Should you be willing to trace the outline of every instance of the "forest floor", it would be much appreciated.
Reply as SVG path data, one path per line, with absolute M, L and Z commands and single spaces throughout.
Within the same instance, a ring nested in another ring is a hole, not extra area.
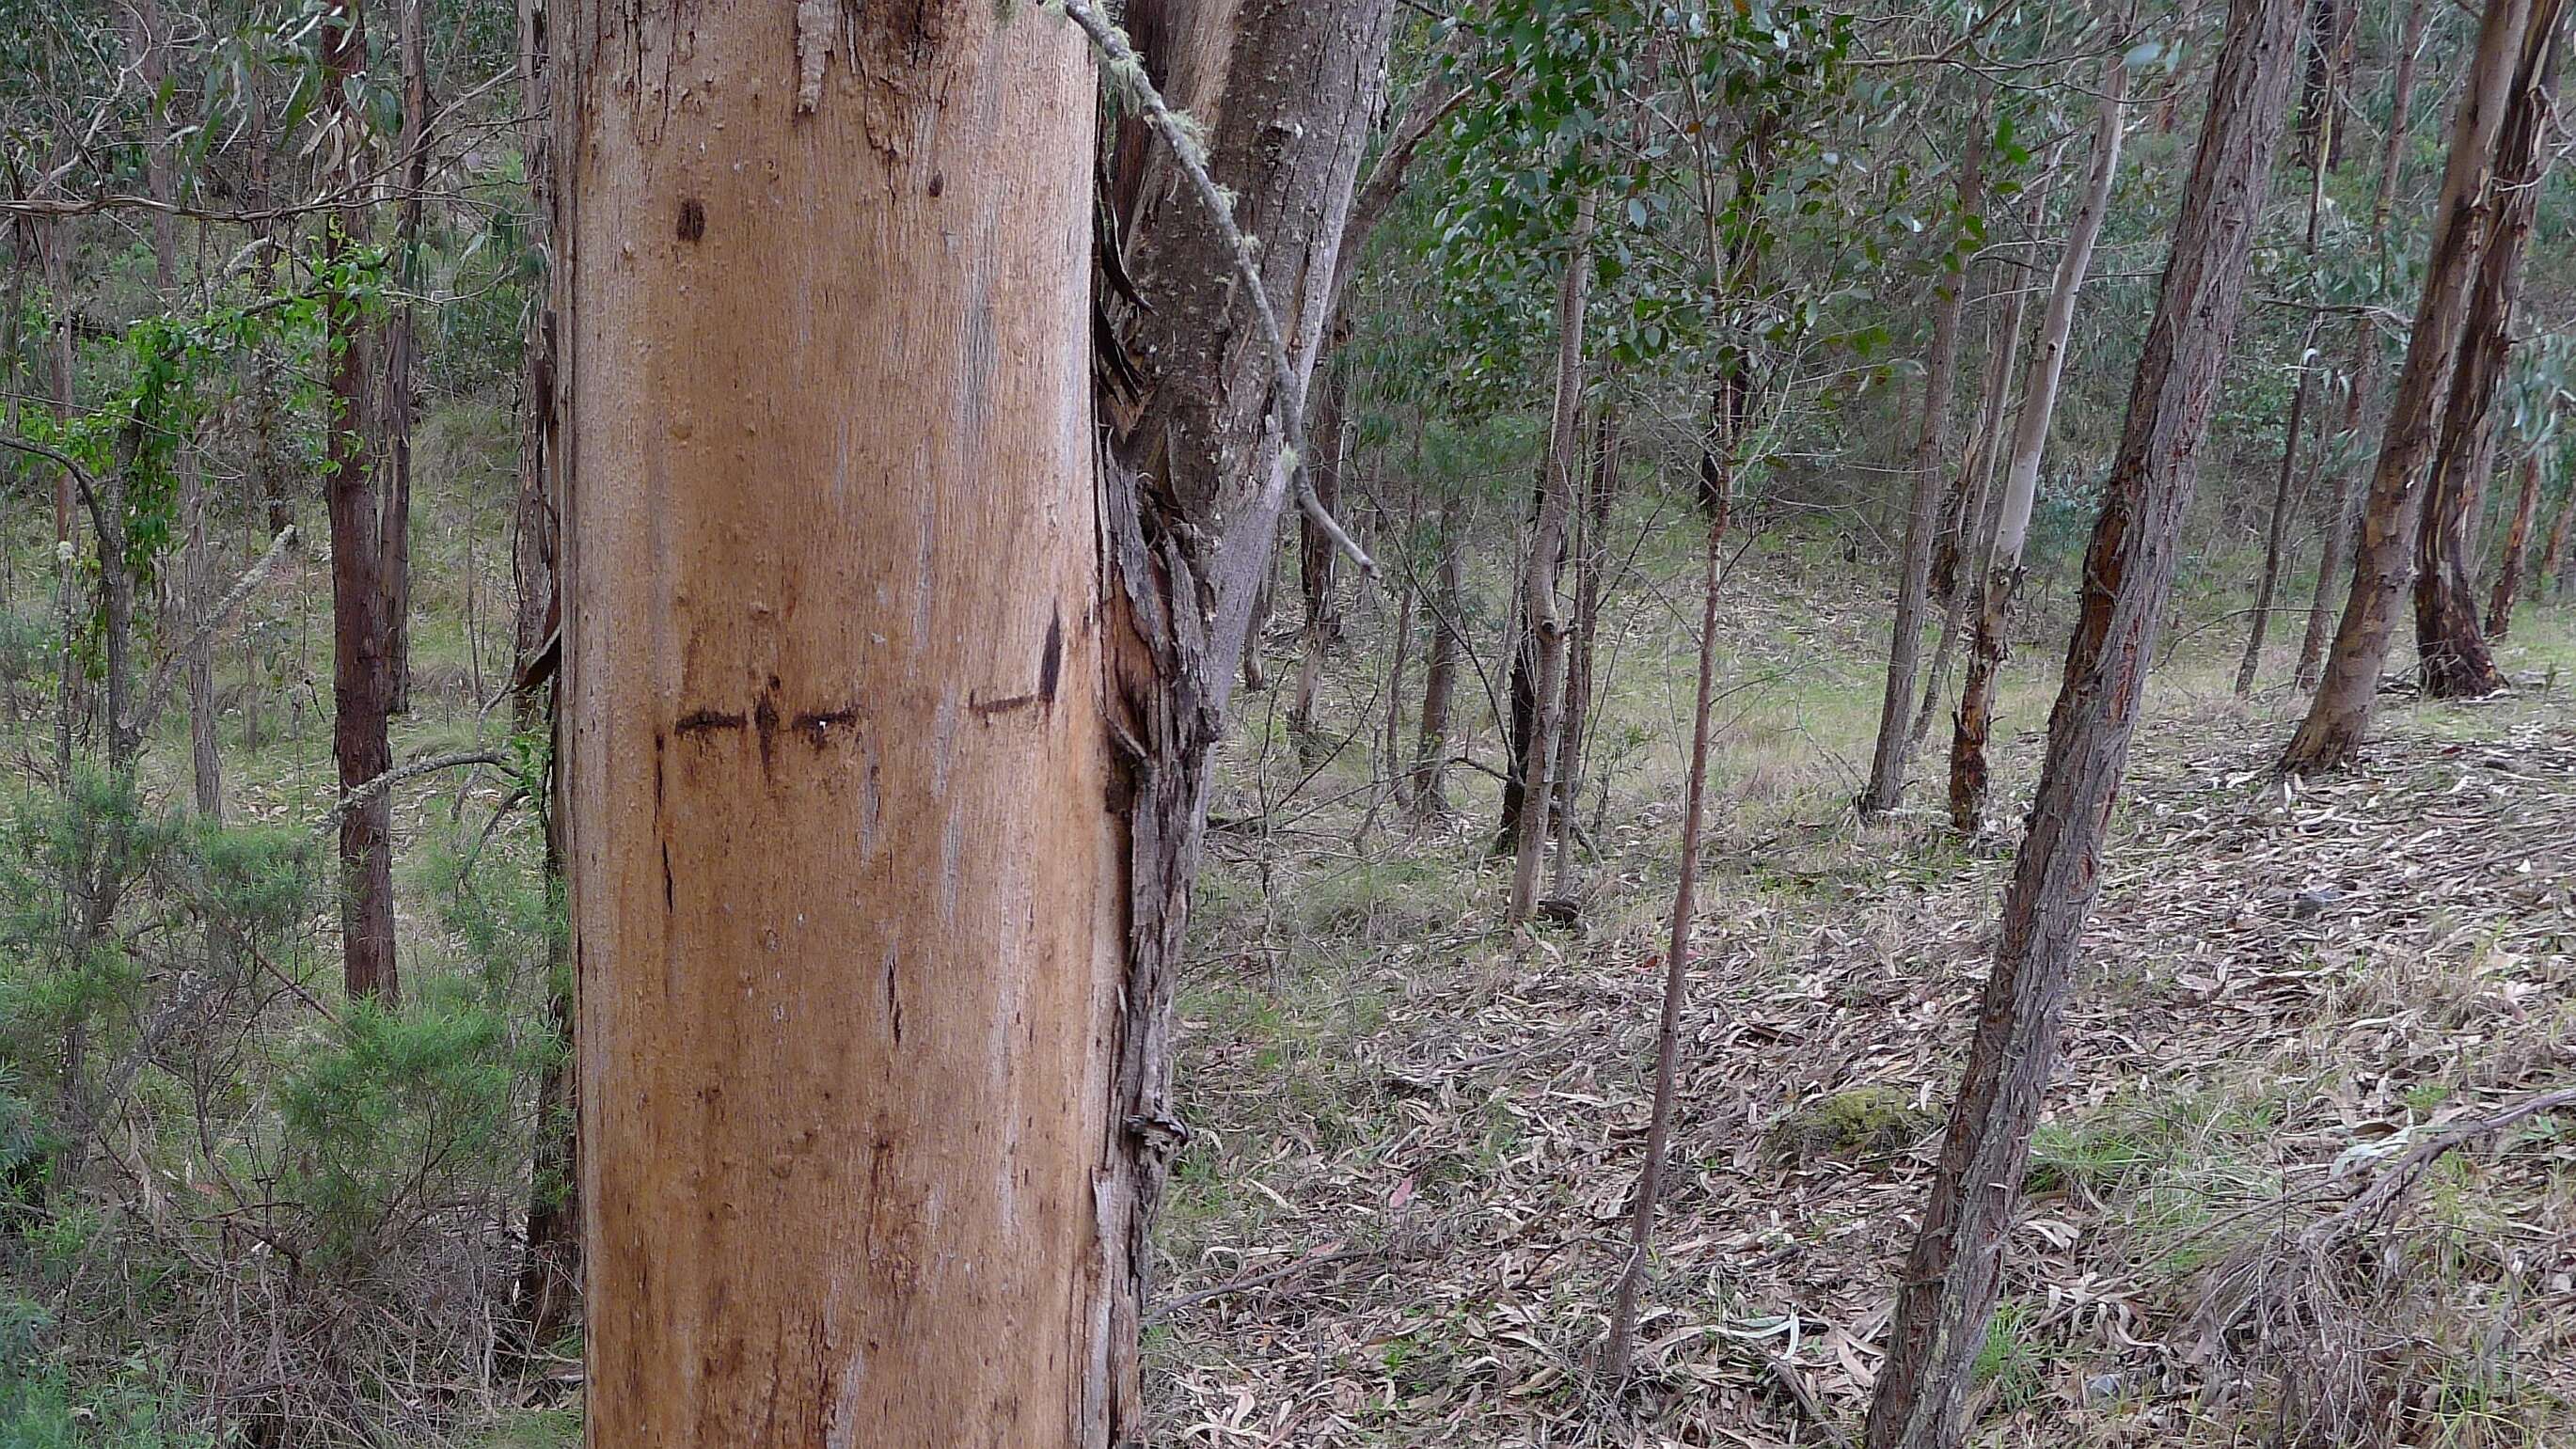
M 1508 869 L 1484 855 L 1489 818 L 1409 833 L 1370 800 L 1364 763 L 1311 770 L 1298 807 L 1279 735 L 1254 724 L 1238 758 L 1237 790 L 1267 801 L 1265 841 L 1216 834 L 1184 1017 L 1182 1104 L 1197 1137 L 1176 1170 L 1151 1347 L 1166 1443 L 1217 1445 L 1821 1445 L 1858 1437 L 1897 1269 L 1921 1205 L 1986 965 L 2010 839 L 1961 841 L 1921 804 L 1883 828 L 1853 822 L 1845 760 L 1866 757 L 1875 600 L 1778 572 L 1775 560 L 1734 611 L 1765 644 L 1735 654 L 1714 800 L 1729 827 L 1710 850 L 1684 1022 L 1680 1109 L 1641 1336 L 1642 1392 L 1606 1403 L 1587 1364 L 1602 1335 L 1643 1142 L 1679 788 L 1670 749 L 1644 748 L 1601 798 L 1580 926 L 1515 939 L 1495 927 Z M 2412 1147 L 2536 1091 L 2576 1084 L 2576 713 L 2558 671 L 2576 658 L 2565 612 L 2531 610 L 2501 659 L 2524 686 L 2491 702 L 2443 707 L 2389 697 L 2360 770 L 2286 794 L 2267 772 L 2301 701 L 2284 687 L 2232 699 L 2233 625 L 2201 631 L 2157 671 L 2116 828 L 1971 1414 L 1987 1445 L 2295 1444 L 2530 1445 L 2576 1443 L 2576 1113 L 2536 1116 L 2444 1155 L 2391 1212 L 2317 1253 L 2297 1243 Z M 2058 656 L 2053 642 L 2017 650 L 1998 799 L 2025 799 Z M 1688 661 L 1681 637 L 1636 652 L 1671 672 L 1622 685 L 1611 713 L 1669 717 Z

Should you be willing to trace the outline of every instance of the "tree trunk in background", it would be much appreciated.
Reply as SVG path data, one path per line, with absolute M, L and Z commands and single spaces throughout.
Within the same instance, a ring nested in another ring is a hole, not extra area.
M 51 308 L 48 331 L 48 381 L 50 406 L 58 425 L 67 425 L 74 411 L 77 350 L 69 304 L 70 284 L 64 221 L 48 220 L 30 227 Z M 76 486 L 68 470 L 56 469 L 53 498 L 56 545 L 71 539 Z
M 513 522 L 513 685 L 515 729 L 522 734 L 543 733 L 561 750 L 556 689 L 561 611 L 555 291 L 562 278 L 551 268 L 541 304 L 529 307 L 522 340 L 520 481 Z M 549 940 L 546 990 L 547 1024 L 555 1051 L 539 1078 L 526 1244 L 514 1295 L 530 1352 L 543 1352 L 571 1329 L 581 1285 L 581 1220 L 574 962 L 564 932 Z M 526 244 L 541 258 L 551 257 L 550 230 L 556 201 L 551 136 L 546 121 L 551 86 L 549 8 L 544 0 L 519 0 L 519 62 L 522 108 L 532 119 L 521 132 L 530 199 Z M 541 811 L 544 878 L 551 890 L 564 882 L 567 823 L 555 770 L 547 799 L 529 802 Z
M 1564 719 L 1555 771 L 1554 835 L 1556 846 L 1553 893 L 1561 898 L 1572 895 L 1571 867 L 1596 685 L 1597 643 L 1608 556 L 1608 540 L 1621 463 L 1621 442 L 1616 405 L 1605 400 L 1596 419 L 1584 508 L 1576 516 L 1574 618 L 1568 641 Z
M 2336 587 L 2343 582 L 2356 525 L 2355 479 L 2339 468 L 2327 503 L 2316 585 L 2295 676 L 2297 689 L 2308 693 L 2318 686 L 2325 648 L 2336 622 L 2332 608 Z M 2418 61 L 2429 19 L 2428 0 L 2409 0 L 2392 80 L 2388 129 L 2383 142 L 2372 207 L 2372 248 L 2381 268 L 2386 266 L 2393 201 L 2408 136 Z M 2342 427 L 2346 435 L 2359 437 L 2366 405 L 2376 391 L 2379 355 L 2373 318 L 2364 315 L 2353 318 L 2353 345 Z
M 410 611 L 409 518 L 413 475 L 411 431 L 419 405 L 417 317 L 411 298 L 421 291 L 419 256 L 428 168 L 427 135 L 435 113 L 428 86 L 423 0 L 397 0 L 399 60 L 403 91 L 400 139 L 402 191 L 398 201 L 390 276 L 404 295 L 393 311 L 385 333 L 384 384 L 377 427 L 381 441 L 376 454 L 386 475 L 382 483 L 379 555 L 385 591 L 387 710 L 396 715 L 409 714 L 412 678 L 408 628 Z
M 1505 917 L 1509 923 L 1525 922 L 1534 913 L 1552 813 L 1552 775 L 1564 719 L 1567 634 L 1557 596 L 1557 565 L 1562 558 L 1579 462 L 1584 382 L 1584 345 L 1595 200 L 1589 192 L 1579 198 L 1575 233 L 1565 260 L 1557 306 L 1558 339 L 1554 402 L 1539 515 L 1521 585 L 1526 638 L 1533 657 L 1533 725 L 1523 758 L 1524 804 L 1517 825 L 1515 865 Z
M 2316 327 L 2312 321 L 2302 338 L 2297 380 L 2285 422 L 2282 452 L 2276 475 L 2264 557 L 2254 597 L 2247 639 L 2234 682 L 2235 698 L 2249 698 L 2258 675 L 2272 607 L 2278 589 L 2290 517 L 2294 510 L 2292 493 L 2300 435 L 2305 422 L 2313 375 Z M 2313 242 L 2316 210 L 2311 206 L 2310 237 Z M 2311 195 L 2322 193 L 2321 176 Z
M 1889 658 L 1870 778 L 1855 804 L 1863 820 L 1878 819 L 1901 801 L 1910 753 L 1908 733 L 1921 661 L 1924 621 L 1942 493 L 1942 475 L 1950 454 L 1949 418 L 1957 368 L 1960 325 L 1966 298 L 1966 276 L 1961 272 L 1940 277 L 1919 424 L 1907 468 L 1912 480 L 1897 585 Z M 1956 185 L 1957 209 L 1962 217 L 1981 214 L 1984 164 L 1989 128 L 1990 101 L 1981 100 L 1960 162 Z
M 2080 587 L 2080 604 L 2035 797 L 2004 903 L 1994 961 L 1923 1220 L 1898 1282 L 1895 1311 L 1866 1429 L 1868 1449 L 1954 1449 L 1993 1309 L 2033 1127 L 2057 1060 L 2059 1028 L 2080 941 L 2099 883 L 2101 851 L 2175 571 L 2180 536 L 2226 357 L 2295 77 L 2300 0 L 2232 0 L 2194 163 Z
M 2005 434 L 2005 419 L 2022 347 L 2028 288 L 2026 269 L 1995 263 L 2006 298 L 2004 312 L 1990 333 L 1978 429 L 1955 486 L 1956 504 L 1946 519 L 1933 565 L 1933 594 L 1944 601 L 1944 618 L 1935 654 L 1908 738 L 1908 751 L 1920 750 L 1938 713 L 1970 595 L 1957 576 L 1962 556 L 1982 563 L 1990 549 L 1997 510 L 1992 485 Z M 2026 190 L 2025 233 L 2035 235 L 2045 220 L 2045 198 L 2063 152 L 2063 142 L 2052 148 L 2038 181 Z
M 2310 708 L 2285 750 L 2280 768 L 2294 774 L 2351 764 L 2362 743 L 2393 636 L 2397 602 L 2412 573 L 2413 541 L 2426 493 L 2420 482 L 2436 441 L 2435 428 L 2448 394 L 2492 197 L 2490 183 L 2496 142 L 2511 95 L 2531 0 L 2488 0 L 2459 103 L 2442 192 L 2435 214 L 2423 286 L 2362 514 L 2349 596 Z
M 1449 747 L 1449 718 L 1462 642 L 1460 635 L 1465 534 L 1459 500 L 1454 496 L 1443 501 L 1440 522 L 1440 555 L 1428 608 L 1431 636 L 1427 653 L 1409 803 L 1416 819 L 1433 821 L 1451 812 L 1444 788 Z
M 214 678 L 212 633 L 196 628 L 222 590 L 205 520 L 207 504 L 196 437 L 177 439 L 176 500 L 182 545 L 172 576 L 179 617 L 188 639 L 181 665 L 190 744 L 192 799 L 197 814 L 213 822 L 223 818 L 222 768 Z M 154 0 L 145 0 L 128 10 L 129 42 L 138 76 L 147 94 L 143 119 L 143 146 L 148 193 L 158 204 L 150 223 L 156 299 L 163 311 L 176 316 L 187 308 L 178 277 L 177 179 L 163 94 L 168 77 L 161 12 Z
M 325 480 L 331 539 L 334 640 L 334 749 L 341 789 L 348 792 L 384 774 L 392 765 L 387 726 L 391 679 L 380 486 L 368 441 L 370 407 L 368 327 L 357 299 L 344 293 L 327 298 L 326 342 L 330 364 Z M 391 874 L 391 792 L 380 792 L 344 817 L 339 829 L 344 984 L 352 997 L 399 996 Z M 324 101 L 334 125 L 344 128 L 346 167 L 352 175 L 364 169 L 358 77 L 367 63 L 363 17 L 356 0 L 338 0 L 323 27 Z M 347 267 L 367 231 L 368 208 L 354 202 L 335 209 L 327 218 L 323 257 L 330 267 Z
M 2414 612 L 2423 689 L 2432 698 L 2474 698 L 2502 689 L 2506 683 L 2480 631 L 2474 574 L 2478 551 L 2472 537 L 2498 446 L 2494 401 L 2507 366 L 2512 318 L 2520 290 L 2520 270 L 2551 156 L 2543 139 L 2556 87 L 2562 0 L 2534 0 L 2508 109 L 2498 138 L 2492 187 L 2498 195 L 2486 219 L 2486 233 L 2426 496 L 2425 515 L 2417 536 Z
M 1497 656 L 1510 661 L 1502 716 L 1504 771 L 1499 787 L 1496 827 L 1488 850 L 1494 857 L 1515 854 L 1528 795 L 1527 761 L 1538 715 L 1538 642 L 1528 627 L 1526 604 L 1529 555 L 1520 559 L 1504 627 L 1504 643 Z M 1534 541 L 1550 495 L 1549 462 L 1543 439 L 1542 454 L 1533 474 L 1527 528 Z M 1561 574 L 1564 558 L 1562 549 L 1548 561 L 1551 590 Z
M 1324 742 L 1315 729 L 1313 716 L 1325 655 L 1340 638 L 1340 621 L 1335 589 L 1339 549 L 1312 519 L 1300 514 L 1298 560 L 1302 614 L 1299 669 L 1288 713 L 1288 726 L 1302 765 L 1310 767 L 1324 755 Z M 1325 364 L 1316 393 L 1304 464 L 1318 499 L 1329 513 L 1339 511 L 1345 436 L 1346 380 L 1342 370 Z
M 2565 581 L 2560 574 L 2563 561 L 2576 560 L 2576 555 L 2566 552 L 2571 521 L 2576 521 L 2576 479 L 2571 479 L 2562 496 L 2555 518 L 2532 573 L 2535 595 L 2546 599 L 2565 591 Z
M 1995 539 L 1979 569 L 1974 627 L 1950 756 L 1949 804 L 1953 825 L 1961 831 L 1976 831 L 1982 818 L 1991 780 L 1986 755 L 2001 667 L 2008 653 L 2011 609 L 2024 577 L 2022 560 L 2054 409 L 2063 377 L 2075 306 L 2106 214 L 2122 148 L 2127 67 L 2115 58 L 2105 72 L 2087 183 L 2053 279 L 2024 393 L 1997 518 Z
M 1677 881 L 1671 915 L 1647 1141 L 1631 1208 L 1629 1249 L 1618 1278 L 1602 1362 L 1604 1379 L 1614 1390 L 1627 1380 L 1632 1359 L 1638 1309 L 1650 1254 L 1676 1102 L 1681 1014 L 1687 986 L 1711 735 L 1717 646 L 1716 638 L 1731 480 L 1720 480 L 1718 509 L 1709 516 L 1703 566 L 1703 599 L 1693 729 L 1679 845 Z
M 2520 484 L 2507 536 L 2490 596 L 2485 627 L 2489 638 L 2500 641 L 2508 636 L 2516 594 L 2524 568 L 2529 539 L 2536 520 L 2541 488 L 2540 449 L 2536 445 L 2524 455 L 2520 470 Z
M 2256 680 L 2280 577 L 2292 507 L 2292 490 L 2299 440 L 2315 378 L 2316 344 L 2321 318 L 2312 317 L 2302 339 L 2295 386 L 2284 430 L 2283 451 L 2276 479 L 2264 558 L 2247 637 L 2234 686 L 2236 698 L 2249 698 Z M 2333 51 L 2338 25 L 2334 0 L 2320 0 L 2315 12 L 2309 83 L 2302 111 L 2303 135 L 2310 159 L 2310 184 L 2302 251 L 2312 264 L 2318 248 L 2327 172 L 2341 147 L 2339 72 Z

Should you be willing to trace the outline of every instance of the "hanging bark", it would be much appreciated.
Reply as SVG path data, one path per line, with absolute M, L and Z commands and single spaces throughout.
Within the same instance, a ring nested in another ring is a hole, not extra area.
M 330 400 L 325 442 L 325 486 L 331 538 L 334 642 L 334 752 L 343 794 L 376 779 L 392 766 L 387 721 L 391 701 L 390 632 L 383 570 L 382 489 L 369 439 L 371 332 L 358 298 L 342 292 L 325 307 Z M 343 817 L 339 829 L 344 985 L 351 996 L 395 998 L 399 992 L 391 876 L 391 792 L 380 792 Z M 359 0 L 338 0 L 323 26 L 324 97 L 350 176 L 362 170 L 364 119 L 356 86 L 367 57 Z M 323 257 L 334 268 L 348 267 L 368 228 L 367 207 L 354 200 L 335 209 L 327 218 Z
M 2002 911 L 1996 952 L 1926 1210 L 1898 1284 L 1895 1312 L 1866 1429 L 1869 1449 L 1954 1449 L 1999 1286 L 2000 1269 L 2042 1097 L 2057 1063 L 2059 1030 L 2075 959 L 2099 880 L 2103 844 L 2173 578 L 2181 531 L 2233 330 L 2293 82 L 2302 5 L 2296 0 L 2232 0 L 2197 153 L 2081 583 L 2080 604 L 2036 794 Z
M 2034 350 L 1998 510 L 1994 541 L 1978 571 L 1974 622 L 1950 757 L 1949 805 L 1955 828 L 1974 832 L 1982 820 L 1990 780 L 1986 752 L 2002 665 L 2008 652 L 2011 608 L 2025 577 L 2022 560 L 2050 427 L 2064 372 L 2075 306 L 2107 211 L 2122 146 L 2127 66 L 2115 57 L 2104 74 L 2090 172 L 2053 281 Z
M 1567 641 L 1557 585 L 1577 471 L 1584 384 L 1584 334 L 1590 275 L 1590 247 L 1596 201 L 1588 191 L 1579 198 L 1575 231 L 1565 260 L 1557 307 L 1558 336 L 1554 405 L 1544 468 L 1545 487 L 1521 584 L 1524 633 L 1532 656 L 1533 724 L 1522 759 L 1524 793 L 1516 840 L 1515 867 L 1504 919 L 1512 923 L 1524 922 L 1534 913 L 1552 814 L 1552 780 L 1564 717 L 1564 687 Z
M 1921 420 L 1906 468 L 1912 480 L 1880 720 L 1870 776 L 1856 803 L 1863 820 L 1875 819 L 1896 808 L 1902 796 L 1910 753 L 1908 732 L 1912 717 L 1942 489 L 1942 474 L 1949 455 L 1949 421 L 1966 287 L 1965 275 L 1946 275 L 1938 283 L 1931 342 L 1926 362 Z M 1962 218 L 1981 214 L 1990 104 L 1981 101 L 1973 120 L 1971 138 L 1962 155 L 1956 185 L 1956 206 Z
M 1693 727 L 1678 858 L 1678 870 L 1665 959 L 1666 967 L 1647 1140 L 1630 1211 L 1630 1245 L 1618 1280 L 1602 1362 L 1604 1380 L 1615 1387 L 1627 1380 L 1633 1355 L 1636 1322 L 1658 1208 L 1677 1094 L 1680 1021 L 1687 986 L 1697 878 L 1702 844 L 1706 773 L 1711 746 L 1718 614 L 1730 480 L 1720 480 L 1719 508 L 1709 516 L 1703 564 L 1703 600 Z
M 2478 548 L 2473 537 L 2497 445 L 2494 401 L 2509 359 L 2511 321 L 2520 291 L 2520 262 L 2528 243 L 2551 154 L 2543 139 L 2556 86 L 2562 0 L 2534 0 L 2508 109 L 2498 141 L 2493 188 L 2498 194 L 2486 219 L 2486 234 L 2426 496 L 2424 518 L 2417 534 L 2414 608 L 2422 685 L 2429 698 L 2474 698 L 2503 689 L 2505 681 L 2480 630 L 2474 576 Z
M 2319 570 L 2294 679 L 2301 692 L 2312 692 L 2318 684 L 2325 648 L 2336 622 L 2333 606 L 2338 586 L 2343 586 L 2356 523 L 2355 496 L 2360 479 L 2339 468 L 2326 501 Z M 2418 63 L 2429 18 L 2428 0 L 2409 0 L 2392 79 L 2388 126 L 2383 142 L 2371 216 L 2372 249 L 2381 267 L 2386 268 L 2393 203 L 2410 126 Z M 2345 436 L 2360 436 L 2365 406 L 2376 391 L 2379 355 L 2373 318 L 2358 314 L 2353 320 L 2352 348 L 2342 425 Z
M 2525 453 L 2520 469 L 2520 484 L 2507 536 L 2490 595 L 2485 628 L 2489 639 L 2502 641 L 2509 632 L 2513 609 L 2525 563 L 2528 542 L 2536 520 L 2541 489 L 2540 449 L 2537 445 Z
M 2393 637 L 2397 602 L 2412 573 L 2414 537 L 2426 493 L 2421 481 L 2435 446 L 2437 424 L 2449 394 L 2493 197 L 2491 185 L 2495 147 L 2509 105 L 2531 0 L 2489 0 L 2462 90 L 2419 301 L 2362 514 L 2347 602 L 2309 711 L 2286 748 L 2280 767 L 2290 774 L 2343 767 L 2357 757 Z
M 1431 636 L 1427 653 L 1409 803 L 1416 820 L 1438 820 L 1452 811 L 1444 789 L 1450 741 L 1449 720 L 1462 641 L 1460 633 L 1465 532 L 1458 498 L 1444 499 L 1440 517 L 1440 554 L 1428 610 Z

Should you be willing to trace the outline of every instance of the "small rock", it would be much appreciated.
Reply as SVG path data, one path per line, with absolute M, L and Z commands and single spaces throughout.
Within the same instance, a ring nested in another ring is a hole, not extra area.
M 2123 1377 L 2115 1373 L 2102 1373 L 2086 1378 L 2083 1385 L 2083 1399 L 2087 1407 L 2098 1406 L 2118 1399 L 2127 1390 Z
M 2292 900 L 2291 915 L 2294 920 L 2315 919 L 2328 907 L 2338 903 L 2344 898 L 2343 892 L 2332 887 L 2317 887 L 2298 892 Z

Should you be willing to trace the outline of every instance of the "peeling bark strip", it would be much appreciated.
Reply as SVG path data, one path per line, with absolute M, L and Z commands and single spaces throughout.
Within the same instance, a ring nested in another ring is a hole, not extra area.
M 1096 76 L 1077 32 L 1040 9 L 955 0 L 891 9 L 775 4 L 708 15 L 672 0 L 572 0 L 554 11 L 563 554 L 563 761 L 578 1009 L 580 1165 L 588 1286 L 587 1442 L 767 1449 L 960 1443 L 1098 1447 L 1113 1334 L 1132 1333 L 1130 1235 L 1101 1206 L 1122 1185 L 1131 1128 L 1108 1108 L 1122 1033 L 1130 901 L 1104 687 L 1102 559 L 1086 325 Z
M 1898 1283 L 1893 1323 L 1867 1426 L 1868 1449 L 1956 1449 L 1966 1400 L 1998 1293 L 2002 1260 L 2042 1098 L 2054 1069 L 2071 972 L 2100 879 L 2100 856 L 2176 565 L 2179 538 L 2242 298 L 2252 239 L 2263 215 L 2272 160 L 2282 134 L 2303 5 L 2297 0 L 2232 0 L 2192 174 L 2082 576 L 2081 598 L 2038 786 L 2001 914 L 1996 951 L 1925 1214 Z

